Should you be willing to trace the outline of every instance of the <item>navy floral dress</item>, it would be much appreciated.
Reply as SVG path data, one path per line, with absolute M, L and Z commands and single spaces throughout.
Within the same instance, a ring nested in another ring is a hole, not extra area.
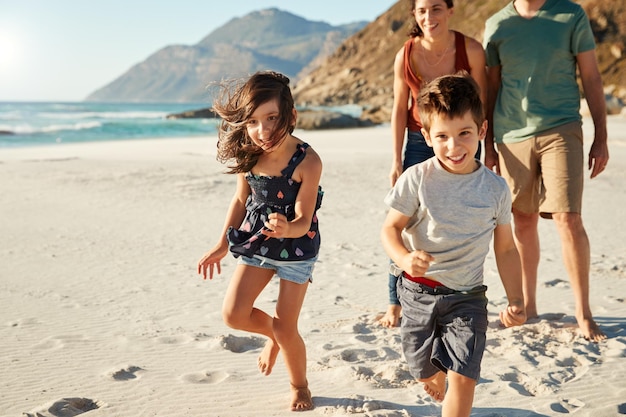
M 260 233 L 270 213 L 276 212 L 286 215 L 288 222 L 295 218 L 294 205 L 301 183 L 294 181 L 291 177 L 295 169 L 306 156 L 307 143 L 297 145 L 296 151 L 290 160 L 287 167 L 281 171 L 282 175 L 278 177 L 254 175 L 250 173 L 246 173 L 246 179 L 251 189 L 251 193 L 246 202 L 246 215 L 239 229 L 229 228 L 227 234 L 230 250 L 235 257 L 243 255 L 250 258 L 256 255 L 279 261 L 290 261 L 305 260 L 313 258 L 318 255 L 320 244 L 320 236 L 318 226 L 317 211 L 321 206 L 323 191 L 319 186 L 316 205 L 309 230 L 306 234 L 298 238 L 271 238 Z

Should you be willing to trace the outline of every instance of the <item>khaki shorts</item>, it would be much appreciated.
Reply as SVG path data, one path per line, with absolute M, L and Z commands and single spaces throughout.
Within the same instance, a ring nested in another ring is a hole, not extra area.
M 513 208 L 524 213 L 538 213 L 545 218 L 552 218 L 552 213 L 581 213 L 584 170 L 583 141 L 582 126 L 580 122 L 572 122 L 543 132 L 522 142 L 505 144 L 498 144 L 500 172 L 507 182 L 512 194 Z

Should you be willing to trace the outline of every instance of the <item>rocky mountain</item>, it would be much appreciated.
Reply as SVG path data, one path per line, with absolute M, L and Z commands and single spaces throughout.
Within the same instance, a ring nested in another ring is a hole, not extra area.
M 348 39 L 316 69 L 301 79 L 294 88 L 294 95 L 298 105 L 332 105 L 357 104 L 365 106 L 363 117 L 376 122 L 389 122 L 392 105 L 393 63 L 396 52 L 406 40 L 412 18 L 404 0 L 400 0 L 386 12 L 359 32 Z M 617 96 L 626 98 L 626 2 L 611 0 L 578 0 L 588 13 L 598 46 L 597 51 L 600 68 L 605 86 L 612 89 Z M 455 0 L 455 9 L 450 26 L 482 42 L 485 20 L 492 14 L 507 4 L 509 0 Z
M 313 62 L 320 62 L 337 48 L 341 42 L 364 27 L 368 22 L 359 22 L 338 26 L 333 26 L 324 22 L 310 21 L 287 12 L 272 8 L 251 13 L 242 17 L 233 19 L 212 32 L 195 45 L 173 45 L 164 47 L 110 83 L 89 95 L 85 100 L 92 101 L 156 102 L 205 102 L 209 99 L 206 86 L 221 79 L 247 75 L 261 69 L 271 69 L 282 72 L 295 81 L 312 69 L 309 65 Z

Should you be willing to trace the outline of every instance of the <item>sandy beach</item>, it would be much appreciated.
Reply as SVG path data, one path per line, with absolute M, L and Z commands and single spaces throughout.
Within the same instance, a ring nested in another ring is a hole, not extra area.
M 197 260 L 217 239 L 235 184 L 235 177 L 222 174 L 225 167 L 215 160 L 215 137 L 107 142 L 0 150 L 0 416 L 196 416 L 251 417 L 290 416 L 288 379 L 280 356 L 271 376 L 260 375 L 255 363 L 265 339 L 225 327 L 220 312 L 223 295 L 236 262 L 230 256 L 223 261 L 222 276 L 204 282 L 196 271 Z M 324 163 L 324 203 L 319 213 L 322 248 L 299 322 L 308 350 L 308 377 L 316 408 L 305 415 L 386 417 L 437 416 L 441 409 L 409 375 L 401 350 L 399 329 L 384 329 L 375 322 L 387 305 L 387 259 L 379 239 L 391 157 L 389 127 L 295 133 L 318 151 Z M 591 304 L 595 317 L 609 339 L 600 344 L 589 343 L 577 335 L 571 288 L 561 260 L 559 239 L 551 221 L 541 220 L 542 256 L 538 294 L 539 319 L 517 328 L 501 329 L 496 315 L 506 302 L 492 253 L 484 266 L 491 324 L 472 416 L 491 417 L 552 416 L 567 415 L 602 417 L 626 415 L 626 234 L 621 229 L 626 219 L 626 117 L 609 116 L 610 161 L 606 173 L 586 182 L 583 215 L 591 243 Z M 274 279 L 259 299 L 259 306 L 272 311 L 279 287 Z M 591 144 L 592 123 L 585 118 L 586 146 Z

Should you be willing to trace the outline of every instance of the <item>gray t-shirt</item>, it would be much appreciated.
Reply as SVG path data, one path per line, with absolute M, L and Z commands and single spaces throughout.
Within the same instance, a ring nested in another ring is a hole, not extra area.
M 483 269 L 484 261 L 489 249 L 494 229 L 497 225 L 511 223 L 511 195 L 505 180 L 481 164 L 478 170 L 466 175 L 452 174 L 443 168 L 437 158 L 433 157 L 421 163 L 408 168 L 399 178 L 384 200 L 387 205 L 411 218 L 402 233 L 404 244 L 410 250 L 424 250 L 433 256 L 434 260 L 427 272 L 426 276 L 450 288 L 461 291 L 469 290 L 483 283 Z

